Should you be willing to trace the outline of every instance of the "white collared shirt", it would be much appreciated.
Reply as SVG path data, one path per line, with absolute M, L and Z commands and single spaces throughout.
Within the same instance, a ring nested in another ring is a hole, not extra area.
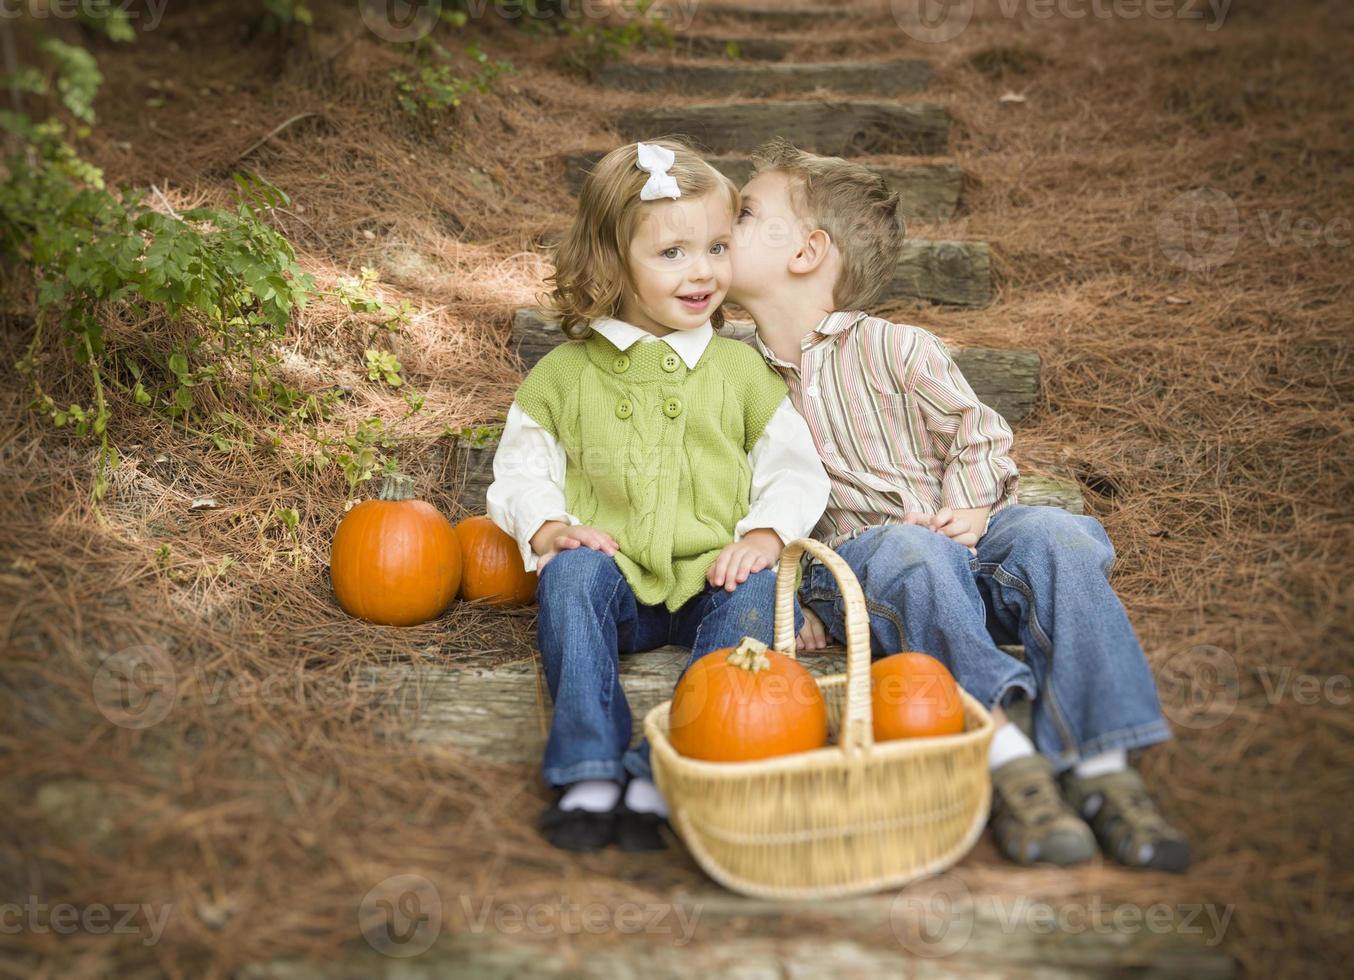
M 749 512 L 734 528 L 734 541 L 740 540 L 748 531 L 762 527 L 774 529 L 784 544 L 798 537 L 807 537 L 826 507 L 831 486 L 805 421 L 787 396 L 775 410 L 747 457 L 751 471 Z M 494 460 L 494 480 L 487 492 L 488 517 L 517 541 L 526 572 L 536 569 L 538 557 L 531 547 L 531 539 L 547 519 L 576 525 L 582 522 L 565 509 L 565 483 L 566 453 L 552 434 L 537 423 L 513 401 Z M 715 333 L 709 321 L 692 331 L 674 331 L 660 338 L 628 322 L 610 318 L 591 321 L 591 327 L 622 351 L 639 342 L 663 341 L 690 367 L 694 368 Z M 500 465 L 502 460 L 545 460 L 544 473 L 540 467 Z

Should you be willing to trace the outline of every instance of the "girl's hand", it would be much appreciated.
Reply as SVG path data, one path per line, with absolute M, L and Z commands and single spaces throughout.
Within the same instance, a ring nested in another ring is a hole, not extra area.
M 827 645 L 828 639 L 827 632 L 822 621 L 808 606 L 801 603 L 801 609 L 804 619 L 804 625 L 797 637 L 797 650 L 811 650 L 822 649 Z
M 732 592 L 753 573 L 773 566 L 778 559 L 783 548 L 783 543 L 776 532 L 768 528 L 758 528 L 747 532 L 741 540 L 727 545 L 720 553 L 707 573 L 707 581 L 714 586 L 723 586 L 727 591 Z
M 546 550 L 540 553 L 536 568 L 538 573 L 561 551 L 574 549 L 580 547 L 588 547 L 612 556 L 617 552 L 618 546 L 613 537 L 606 532 L 590 526 L 580 525 L 565 526 L 552 538 L 547 543 Z

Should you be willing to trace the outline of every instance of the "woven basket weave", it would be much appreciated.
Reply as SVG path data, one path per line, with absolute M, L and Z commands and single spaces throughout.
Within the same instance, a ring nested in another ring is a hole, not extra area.
M 846 562 L 820 542 L 801 537 L 786 545 L 778 566 L 773 648 L 794 658 L 794 586 L 799 559 L 806 550 L 822 561 L 837 579 L 844 599 L 847 643 L 847 672 L 817 679 L 828 706 L 831 745 L 819 749 L 750 762 L 707 762 L 678 755 L 668 738 L 670 699 L 650 710 L 644 718 L 655 781 L 668 806 L 671 825 L 706 872 L 729 889 L 752 896 L 789 899 L 822 898 L 867 893 L 902 884 L 939 871 L 958 861 L 974 845 L 987 820 L 991 789 L 986 757 L 994 726 L 990 715 L 980 703 L 961 689 L 966 731 L 958 735 L 873 742 L 871 709 L 869 620 L 861 588 Z

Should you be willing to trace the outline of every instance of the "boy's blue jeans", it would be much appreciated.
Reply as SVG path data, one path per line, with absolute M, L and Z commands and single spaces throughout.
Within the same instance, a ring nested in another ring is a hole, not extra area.
M 619 679 L 619 654 L 648 651 L 671 643 L 692 649 L 684 670 L 706 653 L 737 645 L 745 635 L 772 644 L 776 568 L 754 572 L 732 592 L 710 585 L 675 611 L 639 603 L 612 556 L 585 546 L 559 552 L 538 575 L 538 648 L 555 708 L 542 764 L 545 782 L 554 788 L 585 779 L 622 779 L 625 773 L 651 779 L 648 739 L 627 750 L 633 729 L 631 711 Z M 803 617 L 798 601 L 794 605 L 795 633 L 803 627 Z
M 1008 703 L 1020 690 L 1030 699 L 1035 745 L 1058 771 L 1110 749 L 1133 749 L 1171 738 L 1146 658 L 1107 576 L 1116 554 L 1105 530 L 1094 517 L 1074 515 L 1054 507 L 1014 504 L 992 515 L 987 533 L 977 542 L 977 555 L 941 533 L 917 525 L 881 525 L 867 528 L 835 549 L 855 573 L 867 600 L 874 658 L 906 650 L 923 651 L 944 661 L 962 687 L 987 707 Z M 822 620 L 831 637 L 844 644 L 844 607 L 835 578 L 825 566 L 816 563 L 805 575 L 799 598 Z M 1025 645 L 1025 663 L 999 649 L 998 643 Z

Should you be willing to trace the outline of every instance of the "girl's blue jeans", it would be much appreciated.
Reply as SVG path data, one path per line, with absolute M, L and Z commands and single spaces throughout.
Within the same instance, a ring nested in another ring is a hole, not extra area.
M 992 515 L 988 530 L 976 545 L 977 555 L 941 533 L 917 525 L 880 525 L 867 528 L 834 549 L 854 571 L 864 593 L 869 614 L 873 658 L 905 650 L 923 651 L 945 662 L 961 686 L 986 706 L 1005 705 L 1020 693 L 1029 698 L 1035 745 L 1060 772 L 1082 759 L 1113 749 L 1134 749 L 1170 738 L 1150 668 L 1121 603 L 1107 580 L 1116 553 L 1102 525 L 1093 517 L 1075 515 L 1054 507 L 1014 504 Z M 815 563 L 804 576 L 800 596 L 836 641 L 845 643 L 843 602 L 835 578 L 825 566 Z M 997 644 L 1024 644 L 1025 662 L 1000 650 Z
M 537 594 L 539 606 L 537 640 L 554 710 L 543 760 L 543 779 L 554 788 L 585 779 L 622 779 L 626 773 L 651 779 L 648 739 L 629 749 L 633 717 L 619 678 L 619 656 L 672 644 L 690 648 L 691 655 L 683 671 L 708 652 L 736 645 L 746 635 L 771 645 L 774 615 L 776 569 L 754 572 L 731 592 L 709 585 L 675 611 L 639 603 L 613 557 L 585 546 L 557 553 L 538 574 Z M 803 615 L 797 600 L 794 605 L 795 633 L 802 629 Z

